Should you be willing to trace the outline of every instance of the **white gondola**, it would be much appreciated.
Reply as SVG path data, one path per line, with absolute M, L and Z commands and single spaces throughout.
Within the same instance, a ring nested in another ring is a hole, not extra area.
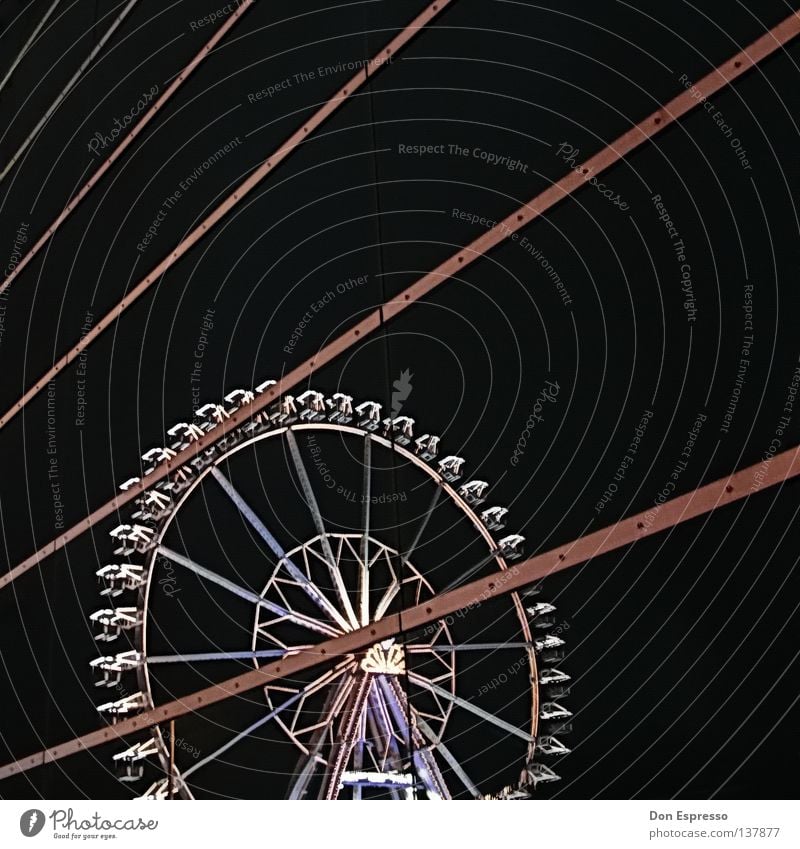
M 98 706 L 97 709 L 99 713 L 111 717 L 114 722 L 120 717 L 133 713 L 137 713 L 145 707 L 147 703 L 147 696 L 142 692 L 137 692 L 126 696 L 118 700 L 109 702 Z
M 389 438 L 402 445 L 408 445 L 413 437 L 413 428 L 415 420 L 407 416 L 400 416 L 393 418 L 387 418 L 383 420 L 384 430 L 384 435 Z
M 104 587 L 100 591 L 100 595 L 110 597 L 117 597 L 126 590 L 136 590 L 142 587 L 145 582 L 144 566 L 133 564 L 108 564 L 96 570 L 96 576 L 104 583 Z
M 525 772 L 527 780 L 535 790 L 539 783 L 546 783 L 559 781 L 560 777 L 553 770 L 541 763 L 532 762 L 525 766 Z
M 103 656 L 90 661 L 90 667 L 95 675 L 95 687 L 114 687 L 119 684 L 123 673 L 137 669 L 141 664 L 141 658 L 134 649 L 111 656 Z
M 129 556 L 134 553 L 145 553 L 153 547 L 154 532 L 152 528 L 138 524 L 123 524 L 116 527 L 109 532 L 111 537 L 121 544 L 114 551 L 115 555 Z
M 113 755 L 113 760 L 119 771 L 118 777 L 121 782 L 133 782 L 142 778 L 144 771 L 144 760 L 158 754 L 158 749 L 154 740 L 150 739 L 143 742 L 137 743 L 120 753 Z
M 458 490 L 459 494 L 472 506 L 477 506 L 483 503 L 485 500 L 484 496 L 489 486 L 488 482 L 479 480 L 472 480 L 462 485 Z
M 544 685 L 558 683 L 562 683 L 571 680 L 571 677 L 567 674 L 555 668 L 547 668 L 540 671 L 539 676 L 539 682 Z
M 239 389 L 234 389 L 224 396 L 224 401 L 226 402 L 228 414 L 232 414 L 239 409 L 249 404 L 255 399 L 255 395 L 251 390 Z
M 493 531 L 502 530 L 506 525 L 504 520 L 508 512 L 508 508 L 498 506 L 494 506 L 483 511 L 480 515 L 481 520 L 488 529 Z
M 211 431 L 228 418 L 229 414 L 223 405 L 214 403 L 208 403 L 196 410 L 195 415 L 199 427 L 205 432 Z
M 103 609 L 90 614 L 89 620 L 101 626 L 103 630 L 94 638 L 98 641 L 111 641 L 117 638 L 123 630 L 130 630 L 140 624 L 139 612 L 136 607 L 122 607 L 110 609 Z
M 550 603 L 544 602 L 538 602 L 526 608 L 529 615 L 533 620 L 543 615 L 551 613 L 556 611 L 556 607 Z
M 167 516 L 172 510 L 173 506 L 171 498 L 162 492 L 155 489 L 146 492 L 134 501 L 141 508 L 132 514 L 132 518 L 137 521 L 158 521 Z
M 176 452 L 168 447 L 161 446 L 150 449 L 141 457 L 144 465 L 144 472 L 145 476 L 150 474 L 161 464 L 170 460 L 176 456 Z
M 460 479 L 462 467 L 465 461 L 463 458 L 453 455 L 449 455 L 438 462 L 438 471 L 448 482 L 453 483 Z
M 438 453 L 438 446 L 440 441 L 440 437 L 429 434 L 425 434 L 415 440 L 415 450 L 416 454 L 422 457 L 425 461 L 430 462 L 434 460 Z
M 191 423 L 180 422 L 168 429 L 167 434 L 174 440 L 170 445 L 171 449 L 177 451 L 184 450 L 190 444 L 203 436 L 203 432 L 198 425 Z
M 320 392 L 310 389 L 305 391 L 295 399 L 301 407 L 299 416 L 302 421 L 310 422 L 323 420 L 326 416 L 326 407 L 324 395 Z
M 537 742 L 536 747 L 536 751 L 541 754 L 551 756 L 560 756 L 569 754 L 571 750 L 562 743 L 554 736 L 542 736 Z
M 534 640 L 534 647 L 536 652 L 542 652 L 546 650 L 559 648 L 565 644 L 564 640 L 556 636 L 548 634 Z
M 572 712 L 565 708 L 557 702 L 545 702 L 540 707 L 539 717 L 543 720 L 562 719 L 566 719 L 572 716 Z
M 499 540 L 499 549 L 504 558 L 508 560 L 515 560 L 521 558 L 523 553 L 522 548 L 526 538 L 519 534 L 511 534 Z
M 358 418 L 358 425 L 362 428 L 373 432 L 379 428 L 381 423 L 381 413 L 382 407 L 380 403 L 372 401 L 365 401 L 354 408 Z
M 347 424 L 351 421 L 354 414 L 352 402 L 354 397 L 338 392 L 325 402 L 330 410 L 328 417 L 330 421 L 342 424 Z

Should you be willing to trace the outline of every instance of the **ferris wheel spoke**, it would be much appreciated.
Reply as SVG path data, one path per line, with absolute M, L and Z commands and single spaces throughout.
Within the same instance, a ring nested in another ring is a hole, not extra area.
M 353 765 L 356 772 L 362 771 L 364 764 L 364 752 L 366 736 L 367 718 L 368 711 L 364 710 L 359 719 L 358 733 L 353 752 Z M 360 784 L 356 784 L 353 788 L 353 800 L 361 800 L 362 796 L 362 789 Z
M 388 765 L 398 769 L 403 765 L 398 744 L 398 740 L 405 742 L 393 725 L 391 715 L 380 688 L 374 688 L 370 694 L 370 702 L 368 716 L 372 726 L 372 733 L 375 740 L 382 742 L 379 767 L 382 772 Z
M 0 83 L 0 92 L 5 87 L 8 81 L 12 76 L 16 68 L 26 55 L 39 34 L 44 27 L 61 0 L 54 0 L 20 50 L 17 54 Z
M 298 651 L 307 650 L 314 647 L 310 645 L 306 646 L 297 646 L 290 649 L 276 649 L 249 651 L 218 652 L 162 655 L 147 655 L 147 664 L 190 663 L 208 661 L 241 660 L 275 658 L 279 658 Z
M 352 754 L 353 764 L 353 772 L 344 771 L 341 782 L 353 787 L 353 799 L 361 799 L 363 787 L 369 787 L 386 789 L 394 800 L 400 800 L 400 789 L 411 789 L 402 776 L 402 758 L 398 744 L 398 732 L 394 727 L 387 707 L 380 691 L 374 684 L 374 677 L 373 684 L 370 688 L 360 719 Z M 367 749 L 366 738 L 366 731 L 369 730 L 371 745 Z M 363 755 L 369 753 L 369 763 L 365 763 Z
M 397 724 L 406 736 L 407 744 L 411 752 L 419 777 L 430 796 L 448 800 L 452 797 L 433 754 L 426 748 L 420 732 L 411 718 L 407 698 L 396 676 L 379 675 L 378 680 L 380 688 Z
M 317 605 L 325 613 L 330 617 L 345 631 L 351 629 L 346 620 L 316 585 L 287 556 L 283 548 L 261 519 L 244 499 L 229 480 L 220 470 L 218 466 L 213 466 L 211 473 L 243 516 L 273 552 L 278 559 L 279 565 L 283 565 L 292 578 Z
M 221 746 L 209 755 L 181 772 L 184 780 L 199 769 L 215 760 L 235 745 L 297 702 L 314 689 L 329 683 L 334 680 L 345 672 L 346 667 L 341 666 L 329 671 L 319 678 L 304 687 L 296 693 Z
M 354 629 L 360 627 L 331 547 L 318 505 L 293 432 L 291 428 L 287 428 L 285 432 L 291 455 L 308 506 L 318 533 L 320 537 L 320 542 L 338 598 Z
M 450 644 L 444 643 L 433 646 L 429 644 L 411 644 L 405 646 L 405 651 L 409 653 L 424 653 L 474 651 L 492 651 L 504 649 L 531 649 L 535 648 L 535 643 L 531 642 L 505 642 L 501 643 L 480 643 Z
M 401 582 L 394 574 L 390 583 L 375 610 L 374 620 L 376 621 L 383 618 L 389 606 L 399 592 L 401 587 Z
M 157 549 L 158 553 L 179 565 L 183 566 L 201 577 L 225 589 L 235 595 L 268 610 L 277 616 L 314 631 L 330 636 L 337 636 L 340 631 L 325 623 L 308 616 L 290 610 L 272 602 L 201 565 L 189 558 L 161 544 Z
M 492 551 L 472 566 L 465 572 L 446 585 L 441 592 L 448 592 L 456 588 L 467 581 L 488 564 L 495 559 L 497 555 L 497 551 Z
M 321 713 L 323 720 L 313 732 L 308 747 L 308 751 L 301 756 L 297 769 L 297 775 L 288 795 L 288 800 L 300 800 L 305 796 L 307 789 L 320 761 L 320 751 L 324 742 L 338 698 L 345 691 L 348 684 L 353 683 L 349 677 L 344 679 L 340 679 L 327 695 Z
M 530 734 L 486 711 L 417 674 L 412 672 L 408 676 L 412 682 L 428 690 L 432 693 L 448 700 L 456 705 L 494 725 L 498 728 L 506 732 L 522 739 L 529 743 L 533 743 L 534 739 Z
M 368 433 L 364 439 L 362 505 L 362 534 L 359 559 L 359 576 L 360 622 L 362 626 L 369 623 L 369 542 L 371 497 L 371 455 L 372 439 Z
M 418 545 L 436 507 L 439 501 L 442 491 L 442 486 L 437 486 L 427 509 L 421 521 L 414 538 L 410 546 L 405 553 L 401 562 L 403 562 L 410 559 Z
M 329 761 L 329 765 L 321 793 L 321 798 L 328 800 L 336 799 L 339 795 L 342 776 L 345 770 L 356 741 L 362 718 L 373 683 L 371 675 L 363 674 L 357 680 L 342 714 L 340 725 Z
M 449 749 L 436 734 L 421 714 L 412 706 L 412 711 L 414 715 L 415 721 L 422 734 L 426 737 L 430 744 L 433 745 L 460 780 L 471 796 L 478 799 L 481 795 L 473 781 L 469 777 L 464 769 Z
M 377 759 L 373 753 L 372 760 L 379 774 L 386 774 L 388 769 L 402 775 L 403 767 L 403 761 L 398 742 L 397 733 L 393 727 L 388 708 L 378 688 L 373 688 L 370 694 L 370 701 L 367 713 L 367 721 L 374 741 L 386 741 Z M 393 800 L 400 800 L 399 789 L 394 786 L 389 786 L 389 791 Z

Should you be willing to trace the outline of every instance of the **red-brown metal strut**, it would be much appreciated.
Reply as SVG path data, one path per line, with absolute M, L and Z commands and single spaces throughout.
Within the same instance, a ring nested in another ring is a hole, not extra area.
M 166 104 L 210 52 L 225 36 L 254 4 L 256 0 L 243 0 L 236 10 L 217 30 L 213 36 L 191 61 L 177 76 L 166 90 L 140 118 L 111 154 L 95 172 L 87 182 L 70 200 L 67 205 L 11 272 L 0 283 L 0 294 L 8 288 L 34 258 L 92 189 L 142 132 L 155 116 Z
M 113 308 L 37 381 L 0 419 L 0 429 L 6 425 L 62 371 L 168 271 L 187 252 L 248 195 L 285 159 L 298 147 L 306 141 L 310 134 L 335 112 L 421 30 L 454 0 L 438 0 L 425 9 L 362 68 L 275 151 L 221 204 L 213 211 L 153 269 Z
M 785 481 L 800 474 L 800 451 L 798 447 L 668 501 L 513 566 L 481 578 L 423 603 L 297 653 L 137 715 L 1 767 L 0 780 L 165 722 L 318 665 L 364 649 L 385 639 L 409 632 L 461 610 L 470 610 L 489 600 L 519 589 L 562 570 L 575 566 L 646 537 L 755 494 L 762 489 Z
M 358 323 L 280 379 L 277 384 L 242 407 L 227 420 L 149 474 L 24 560 L 0 578 L 0 590 L 97 523 L 110 516 L 178 468 L 188 463 L 227 432 L 237 427 L 374 331 L 411 304 L 441 284 L 584 184 L 588 180 L 610 167 L 623 157 L 792 39 L 800 32 L 800 14 L 794 12 L 782 22 L 697 82 L 693 88 L 681 93 L 508 217 Z M 130 296 L 113 310 L 0 420 L 1 427 L 60 370 L 84 349 L 130 302 Z M 223 207 L 230 208 L 244 192 L 253 189 L 255 178 L 261 179 L 278 159 L 278 154 L 265 163 L 216 211 L 175 250 L 174 258 L 201 238 L 205 229 L 224 215 Z M 444 3 L 433 3 L 385 49 L 394 52 L 443 8 Z M 327 117 L 353 90 L 351 81 L 305 125 L 310 130 Z M 138 297 L 174 260 L 167 258 L 130 294 Z M 284 158 L 305 135 L 300 129 L 278 153 Z M 367 77 L 363 71 L 354 78 L 360 86 Z M 380 61 L 381 53 L 372 62 Z

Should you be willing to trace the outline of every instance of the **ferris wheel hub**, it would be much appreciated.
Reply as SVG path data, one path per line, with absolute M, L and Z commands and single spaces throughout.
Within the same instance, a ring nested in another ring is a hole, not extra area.
M 374 644 L 367 652 L 360 665 L 362 670 L 367 673 L 398 676 L 405 673 L 406 669 L 404 648 L 394 643 L 395 639 L 391 638 L 380 643 Z

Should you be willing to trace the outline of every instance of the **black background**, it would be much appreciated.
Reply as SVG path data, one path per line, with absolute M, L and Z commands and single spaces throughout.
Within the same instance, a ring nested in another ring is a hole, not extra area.
M 390 401 L 393 382 L 408 368 L 414 387 L 404 410 L 469 460 L 468 475 L 493 482 L 492 502 L 508 504 L 532 554 L 652 505 L 676 465 L 698 413 L 707 416 L 678 493 L 760 460 L 773 439 L 800 351 L 797 329 L 798 41 L 712 98 L 752 165 L 745 170 L 725 134 L 706 111 L 694 111 L 601 177 L 629 206 L 622 210 L 588 186 L 523 231 L 563 280 L 572 302 L 565 306 L 550 276 L 517 242 L 503 245 L 314 377 L 315 388 Z M 77 378 L 74 367 L 56 380 L 57 457 L 67 526 L 107 499 L 170 425 L 189 416 L 194 352 L 206 310 L 216 311 L 202 370 L 203 401 L 280 374 L 483 231 L 451 214 L 455 208 L 492 219 L 505 216 L 568 170 L 557 148 L 566 141 L 588 157 L 672 96 L 757 37 L 792 11 L 786 2 L 499 2 L 459 0 L 365 87 L 89 349 L 86 421 L 76 425 Z M 557 766 L 564 780 L 539 790 L 544 797 L 793 797 L 798 769 L 796 520 L 799 484 L 790 483 L 548 580 L 545 588 L 567 630 L 574 752 Z M 423 7 L 407 0 L 332 5 L 314 1 L 301 6 L 259 2 L 227 37 L 7 294 L 0 348 L 0 402 L 5 410 L 79 336 L 88 310 L 96 321 L 220 200 L 347 79 L 346 71 L 297 84 L 293 74 L 370 56 Z M 86 616 L 98 606 L 93 572 L 111 553 L 106 523 L 21 578 L 0 596 L 0 760 L 6 762 L 98 726 L 87 663 L 97 652 Z M 21 222 L 38 237 L 99 162 L 86 148 L 95 131 L 107 132 L 154 83 L 163 88 L 212 34 L 189 24 L 225 4 L 203 0 L 168 3 L 142 0 L 0 188 L 0 259 L 10 255 Z M 118 2 L 79 0 L 57 14 L 1 93 L 0 160 L 6 162 L 103 32 Z M 56 535 L 48 466 L 47 401 L 45 392 L 0 434 L 0 515 L 5 569 Z M 131 793 L 109 774 L 113 747 L 61 762 L 3 783 L 3 797 L 118 797 Z M 4 2 L 0 8 L 4 69 L 32 31 L 49 2 Z M 165 199 L 200 163 L 237 136 L 242 144 L 203 174 L 171 210 L 146 251 L 136 249 Z M 685 243 L 697 310 L 696 322 L 687 322 L 678 264 L 651 197 L 660 194 Z M 729 433 L 720 432 L 739 369 L 745 285 L 753 284 L 754 341 L 750 363 Z M 513 172 L 469 156 L 401 154 L 399 145 L 455 144 L 521 160 L 528 169 Z M 537 395 L 548 378 L 562 387 L 516 467 L 509 462 Z M 309 305 L 342 280 L 368 274 L 369 283 L 335 299 L 313 319 L 290 355 L 283 348 Z M 594 509 L 614 475 L 645 409 L 654 411 L 634 464 L 602 513 Z M 292 85 L 253 104 L 248 95 L 288 78 Z M 800 412 L 796 411 L 781 447 L 799 442 Z M 247 775 L 232 772 L 227 792 L 237 796 Z

